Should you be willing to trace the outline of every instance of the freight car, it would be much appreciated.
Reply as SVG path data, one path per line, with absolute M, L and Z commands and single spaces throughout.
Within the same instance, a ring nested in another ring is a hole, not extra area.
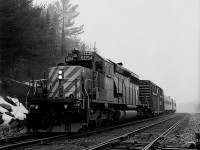
M 142 105 L 138 106 L 140 109 L 141 114 L 142 112 L 142 116 L 146 116 L 149 117 L 157 115 L 160 115 L 164 113 L 164 94 L 163 89 L 158 86 L 151 81 L 149 80 L 140 80 L 139 85 L 139 97 L 141 104 Z
M 49 68 L 48 75 L 45 79 L 31 81 L 33 86 L 32 88 L 33 98 L 28 102 L 29 114 L 27 118 L 28 128 L 31 131 L 67 132 L 69 131 L 75 132 L 82 128 L 86 128 L 90 125 L 98 127 L 103 123 L 108 124 L 115 122 L 128 120 L 136 118 L 138 114 L 137 108 L 140 104 L 139 99 L 139 76 L 125 68 L 120 64 L 115 63 L 110 60 L 104 58 L 95 52 L 87 51 L 81 51 L 73 49 L 58 61 L 57 66 Z

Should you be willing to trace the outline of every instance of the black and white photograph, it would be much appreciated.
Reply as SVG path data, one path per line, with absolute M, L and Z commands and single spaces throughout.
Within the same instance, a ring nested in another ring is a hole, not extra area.
M 0 0 L 0 150 L 18 149 L 23 150 L 146 150 L 184 150 L 193 149 L 200 150 L 200 0 L 194 0 Z

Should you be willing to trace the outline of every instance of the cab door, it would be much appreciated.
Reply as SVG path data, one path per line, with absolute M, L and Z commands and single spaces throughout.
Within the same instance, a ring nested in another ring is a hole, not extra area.
M 114 68 L 112 64 L 108 62 L 105 62 L 105 86 L 106 100 L 109 101 L 113 101 L 114 96 L 113 91 L 114 93 L 113 89 L 114 91 L 113 86 L 114 88 L 113 74 L 113 70 Z
M 105 86 L 105 69 L 103 61 L 96 61 L 95 64 L 95 75 L 94 82 L 96 90 L 96 99 L 106 100 L 104 99 L 106 99 Z

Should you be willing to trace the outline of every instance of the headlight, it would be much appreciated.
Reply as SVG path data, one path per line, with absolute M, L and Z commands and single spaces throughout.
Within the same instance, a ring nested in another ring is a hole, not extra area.
M 68 107 L 68 105 L 64 105 L 64 109 L 67 109 Z
M 37 105 L 32 104 L 31 103 L 30 108 L 34 109 L 38 109 L 40 107 Z
M 63 79 L 63 71 L 64 70 L 60 69 L 58 71 L 58 79 Z
M 62 75 L 58 75 L 58 79 L 62 79 Z
M 58 74 L 62 74 L 63 72 L 63 70 L 59 70 L 58 73 Z

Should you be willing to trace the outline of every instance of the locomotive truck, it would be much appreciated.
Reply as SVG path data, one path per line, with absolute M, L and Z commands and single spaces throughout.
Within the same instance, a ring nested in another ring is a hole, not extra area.
M 27 126 L 29 131 L 34 132 L 75 132 L 90 126 L 98 127 L 103 124 L 108 124 L 116 122 L 132 120 L 144 116 L 150 116 L 153 114 L 162 114 L 164 110 L 164 105 L 163 90 L 156 85 L 149 81 L 148 82 L 139 80 L 139 76 L 131 71 L 123 67 L 122 63 L 115 63 L 108 59 L 104 58 L 94 51 L 81 51 L 74 49 L 65 54 L 57 63 L 58 66 L 50 67 L 45 77 L 39 80 L 32 80 L 32 97 L 28 102 L 27 106 L 29 110 L 29 113 L 27 117 Z M 139 88 L 141 92 L 139 97 Z M 152 99 L 151 96 L 155 96 Z

